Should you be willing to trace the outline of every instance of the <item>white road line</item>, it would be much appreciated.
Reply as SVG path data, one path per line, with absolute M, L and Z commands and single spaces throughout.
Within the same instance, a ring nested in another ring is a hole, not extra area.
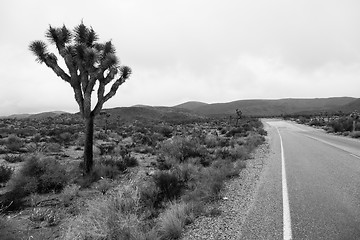
M 345 148 L 329 142 L 315 137 L 309 136 L 306 137 L 313 139 L 317 141 L 322 142 L 326 144 L 334 147 L 341 150 L 346 152 L 350 155 L 356 158 L 360 159 L 360 156 L 357 155 L 352 153 L 348 150 Z
M 282 186 L 283 206 L 283 239 L 286 240 L 291 240 L 292 238 L 291 221 L 290 210 L 288 193 L 287 186 L 286 174 L 285 165 L 285 158 L 282 138 L 280 132 L 278 128 L 276 128 L 278 132 L 280 138 L 281 152 L 282 172 Z
M 356 158 L 360 159 L 360 156 L 353 154 L 350 153 L 350 155 Z

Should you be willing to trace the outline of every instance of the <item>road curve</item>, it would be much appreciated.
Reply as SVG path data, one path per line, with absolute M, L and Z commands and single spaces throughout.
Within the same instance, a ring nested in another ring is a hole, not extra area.
M 289 122 L 278 120 L 264 120 L 264 124 L 268 132 L 271 151 L 268 162 L 263 172 L 255 199 L 243 225 L 240 239 L 290 239 L 288 234 L 284 234 L 284 213 L 283 200 L 284 196 L 282 167 L 281 144 L 282 139 L 283 155 L 286 172 L 286 181 L 288 197 L 291 233 L 291 239 L 360 239 L 360 141 L 352 139 L 327 134 L 319 130 Z

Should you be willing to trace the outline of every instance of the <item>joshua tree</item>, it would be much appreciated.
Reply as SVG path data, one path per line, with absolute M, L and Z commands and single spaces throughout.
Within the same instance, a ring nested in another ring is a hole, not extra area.
M 350 116 L 353 120 L 353 132 L 355 132 L 356 128 L 356 123 L 358 120 L 360 116 L 358 112 L 356 110 L 354 111 L 350 114 Z
M 236 109 L 236 116 L 237 114 L 236 119 L 236 128 L 238 126 L 238 122 L 242 117 L 242 111 L 238 109 Z
M 93 143 L 94 121 L 95 116 L 99 114 L 105 102 L 115 95 L 118 89 L 129 77 L 131 73 L 131 69 L 126 66 L 120 66 L 119 61 L 115 53 L 115 48 L 111 41 L 103 43 L 98 42 L 98 35 L 93 29 L 86 26 L 82 22 L 71 31 L 65 26 L 57 28 L 50 26 L 47 30 L 45 35 L 51 44 L 55 45 L 59 54 L 63 59 L 68 71 L 64 71 L 58 64 L 58 60 L 55 54 L 48 51 L 46 43 L 38 40 L 30 43 L 29 50 L 36 56 L 39 63 L 44 63 L 53 70 L 56 75 L 69 84 L 73 89 L 76 101 L 79 106 L 80 114 L 84 120 L 85 130 L 84 165 L 86 174 L 91 172 L 93 165 Z M 93 90 L 97 82 L 97 104 L 92 108 L 91 97 Z M 107 93 L 105 93 L 105 86 L 110 83 L 113 84 Z

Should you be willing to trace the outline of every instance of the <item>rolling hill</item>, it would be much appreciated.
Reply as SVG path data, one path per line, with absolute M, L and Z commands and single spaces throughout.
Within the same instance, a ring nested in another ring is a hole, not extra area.
M 1 118 L 8 118 L 23 119 L 27 118 L 34 119 L 41 119 L 50 117 L 54 117 L 58 116 L 62 114 L 68 114 L 67 112 L 61 111 L 51 111 L 49 112 L 45 112 L 34 114 L 14 114 L 9 116 L 3 117 Z
M 359 107 L 359 99 L 348 97 L 336 97 L 332 98 L 325 98 L 303 99 L 291 99 L 265 100 L 257 99 L 259 100 L 241 100 L 224 103 L 204 104 L 194 108 L 186 103 L 175 106 L 176 107 L 181 106 L 202 115 L 211 116 L 235 114 L 236 109 L 240 109 L 244 115 L 257 116 L 279 116 L 283 114 L 294 114 L 303 113 L 307 114 L 316 113 L 321 111 L 336 112 L 342 109 L 343 112 L 349 112 L 353 110 L 357 107 Z M 187 108 L 189 106 L 192 108 Z
M 108 109 L 105 109 L 102 111 L 109 114 L 109 120 L 112 121 L 116 119 L 123 122 L 128 122 L 136 120 L 162 121 L 173 122 L 183 122 L 204 119 L 204 116 L 198 114 L 186 109 L 181 108 L 165 107 L 135 106 L 137 107 L 120 107 Z
M 208 105 L 207 103 L 200 102 L 194 101 L 191 101 L 187 102 L 174 106 L 176 108 L 181 108 L 190 110 L 194 110 L 201 107 Z

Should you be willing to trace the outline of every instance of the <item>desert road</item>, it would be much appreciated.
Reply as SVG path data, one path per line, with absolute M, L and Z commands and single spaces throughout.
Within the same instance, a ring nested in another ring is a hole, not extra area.
M 270 146 L 270 156 L 261 176 L 256 195 L 243 226 L 241 239 L 328 239 L 342 239 L 347 240 L 360 239 L 360 141 L 353 139 L 327 134 L 320 130 L 290 122 L 279 120 L 262 120 L 268 133 Z

